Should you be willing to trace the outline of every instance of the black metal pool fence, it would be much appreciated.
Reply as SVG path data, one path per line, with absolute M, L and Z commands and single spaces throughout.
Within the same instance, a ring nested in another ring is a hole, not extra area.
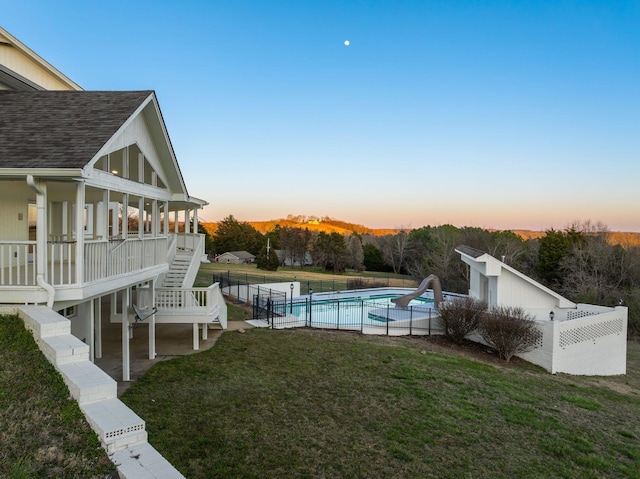
M 228 272 L 217 273 L 213 275 L 213 282 L 219 282 L 221 288 L 229 288 L 225 291 L 232 295 L 235 287 L 238 291 L 244 286 L 271 283 L 279 283 L 300 282 L 300 295 L 308 294 L 311 291 L 316 293 L 363 289 L 389 287 L 412 288 L 418 286 L 418 280 L 407 278 L 401 278 L 397 279 L 388 277 L 384 278 L 374 278 L 346 277 L 337 279 L 323 280 L 299 280 L 290 276 L 284 276 L 280 277 L 274 276 L 244 274 Z
M 412 306 L 405 309 L 398 308 L 390 304 L 351 298 L 327 300 L 323 299 L 315 300 L 312 295 L 306 298 L 293 299 L 293 298 L 284 299 L 255 294 L 253 298 L 253 318 L 265 320 L 270 328 L 277 329 L 296 327 L 357 331 L 369 334 L 392 335 L 422 335 L 443 334 L 437 312 L 432 307 Z

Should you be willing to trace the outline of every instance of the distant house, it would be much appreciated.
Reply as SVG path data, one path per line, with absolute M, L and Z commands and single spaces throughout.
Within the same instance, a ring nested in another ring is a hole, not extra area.
M 215 261 L 219 263 L 240 264 L 251 264 L 255 263 L 255 255 L 245 251 L 234 251 L 230 252 L 226 252 L 216 257 Z
M 310 266 L 313 264 L 311 255 L 309 252 L 305 252 L 304 263 L 302 266 L 297 259 L 292 262 L 291 257 L 287 255 L 285 250 L 275 250 L 277 256 L 279 260 L 281 265 L 286 266 L 293 266 L 297 267 L 304 266 Z

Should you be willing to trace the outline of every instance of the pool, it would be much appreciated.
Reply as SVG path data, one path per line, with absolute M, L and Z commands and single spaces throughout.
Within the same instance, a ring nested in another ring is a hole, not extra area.
M 403 331 L 396 334 L 430 334 L 439 329 L 432 291 L 427 292 L 411 301 L 406 309 L 398 308 L 391 300 L 414 291 L 410 289 L 395 289 L 384 288 L 372 290 L 359 290 L 316 294 L 308 295 L 274 305 L 276 313 L 272 319 L 272 328 L 305 326 L 309 327 L 348 330 L 356 330 L 367 333 L 378 334 L 391 334 L 395 331 Z

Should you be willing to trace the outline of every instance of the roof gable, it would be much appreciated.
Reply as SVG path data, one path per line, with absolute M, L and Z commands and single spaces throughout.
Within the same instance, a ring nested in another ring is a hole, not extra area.
M 3 119 L 0 123 L 0 168 L 67 168 L 76 169 L 83 168 L 100 150 L 154 92 L 148 91 L 116 92 L 112 91 L 38 91 L 34 92 L 0 91 L 0 109 Z
M 0 26 L 0 82 L 4 82 L 10 89 L 30 91 L 31 90 L 81 90 L 83 89 Z
M 490 255 L 479 250 L 464 245 L 460 245 L 454 249 L 461 255 L 463 259 L 467 258 L 466 264 L 476 263 L 475 264 L 484 264 L 484 272 L 485 276 L 500 276 L 503 269 L 507 271 L 525 283 L 543 293 L 556 299 L 560 307 L 575 307 L 575 303 L 571 301 L 538 282 L 521 272 Z

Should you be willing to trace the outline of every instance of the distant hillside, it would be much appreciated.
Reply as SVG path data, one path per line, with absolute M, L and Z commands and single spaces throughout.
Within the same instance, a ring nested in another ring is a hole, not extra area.
M 304 221 L 293 219 L 277 219 L 265 221 L 248 221 L 256 230 L 263 234 L 270 232 L 278 225 L 282 228 L 286 227 L 297 228 L 306 228 L 311 231 L 320 232 L 324 232 L 329 234 L 335 232 L 344 235 L 348 235 L 354 232 L 364 235 L 372 235 L 376 236 L 391 235 L 398 233 L 399 229 L 373 229 L 362 225 L 349 223 L 331 218 L 318 219 L 313 217 Z M 640 246 L 640 233 L 632 232 L 610 232 L 610 243 L 625 246 Z M 545 235 L 545 231 L 523 230 L 510 230 L 525 240 L 534 239 L 541 237 Z M 212 235 L 217 229 L 217 223 L 202 223 L 206 230 Z
M 636 232 L 609 232 L 609 243 L 615 245 L 620 245 L 624 247 L 640 246 L 640 233 Z M 539 238 L 545 235 L 545 231 L 519 230 L 511 230 L 525 240 Z
M 288 219 L 276 219 L 265 221 L 248 221 L 256 230 L 263 234 L 270 232 L 278 225 L 282 228 L 286 227 L 295 228 L 307 228 L 309 231 L 331 233 L 335 232 L 344 235 L 348 235 L 354 233 L 365 235 L 381 236 L 391 234 L 395 234 L 400 230 L 394 229 L 374 229 L 359 225 L 333 219 L 313 219 L 302 222 Z M 217 229 L 217 223 L 202 223 L 205 229 L 212 235 Z

